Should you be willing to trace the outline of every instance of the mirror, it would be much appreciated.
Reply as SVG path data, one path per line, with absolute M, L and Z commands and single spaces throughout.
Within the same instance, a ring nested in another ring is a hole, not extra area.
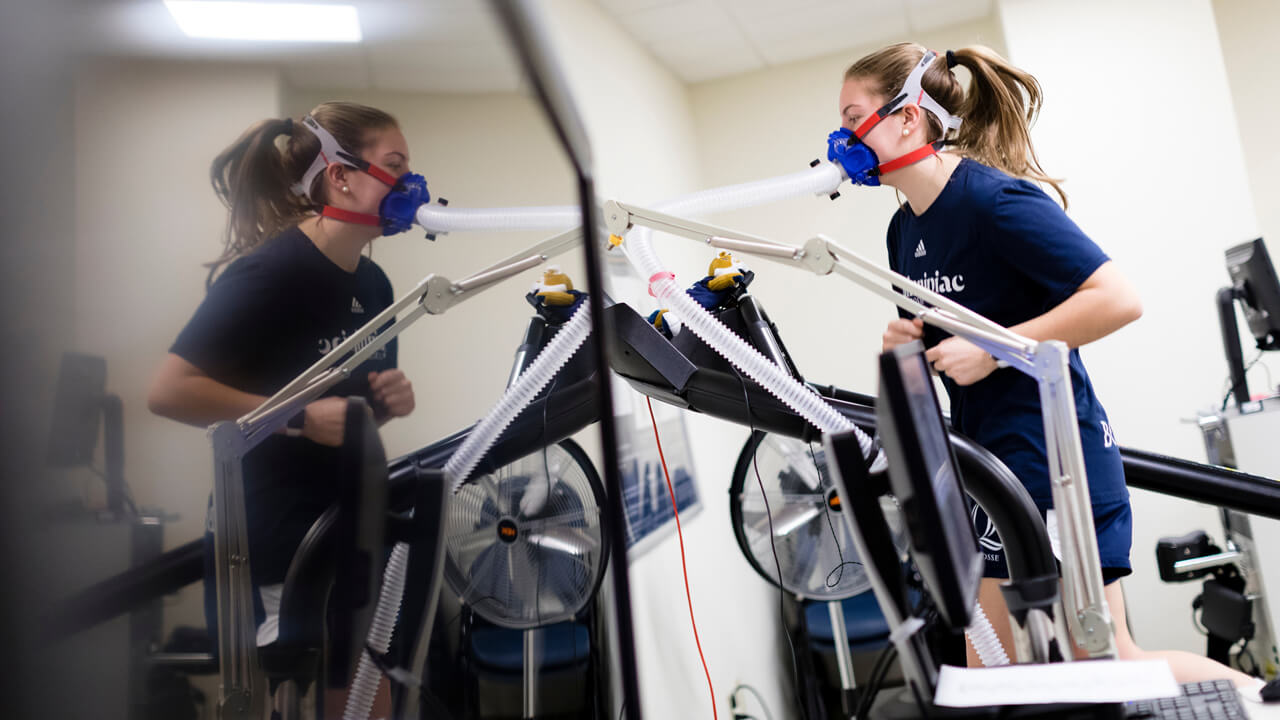
M 15 242 L 4 244 L 7 306 L 13 309 L 13 369 L 3 374 L 15 421 L 6 436 L 6 507 L 18 594 L 6 618 L 30 652 L 29 685 L 43 688 L 46 677 L 83 677 L 82 690 L 56 699 L 103 717 L 140 717 L 161 683 L 203 691 L 205 716 L 213 716 L 217 675 L 156 671 L 144 661 L 156 649 L 199 651 L 206 613 L 198 580 L 131 616 L 119 615 L 47 650 L 36 619 L 61 598 L 202 537 L 213 476 L 212 446 L 203 432 L 147 411 L 154 369 L 205 296 L 206 263 L 219 255 L 227 215 L 208 185 L 209 162 L 254 121 L 303 115 L 323 101 L 339 98 L 384 109 L 395 117 L 410 150 L 409 167 L 426 178 L 434 210 L 553 207 L 564 213 L 578 204 L 577 176 L 496 16 L 486 4 L 441 0 L 354 3 L 364 35 L 356 44 L 225 42 L 187 38 L 163 2 L 68 2 L 18 10 L 5 22 L 6 156 L 15 160 L 4 196 Z M 820 1 L 782 12 L 771 3 L 582 1 L 539 4 L 534 8 L 589 136 L 596 197 L 654 209 L 695 191 L 802 173 L 837 123 L 836 92 L 847 64 L 877 46 L 908 37 L 939 50 L 986 44 L 1038 76 L 1047 96 L 1033 138 L 1048 174 L 1067 178 L 1071 215 L 1130 275 L 1146 304 L 1144 321 L 1087 349 L 1089 368 L 1124 444 L 1203 461 L 1199 433 L 1177 419 L 1218 402 L 1222 371 L 1209 297 L 1225 282 L 1220 251 L 1229 245 L 1280 231 L 1265 199 L 1276 195 L 1264 161 L 1268 131 L 1255 119 L 1273 116 L 1254 54 L 1280 23 L 1269 4 L 1234 0 L 1159 9 L 1168 32 L 1152 30 L 1144 10 L 1108 6 L 1086 14 L 1065 3 L 905 3 L 890 9 Z M 787 714 L 836 683 L 832 656 L 788 641 L 803 609 L 767 581 L 743 552 L 724 498 L 751 427 L 653 402 L 616 374 L 609 381 L 626 525 L 637 677 L 646 715 L 676 717 L 714 701 L 721 711 Z M 397 338 L 399 365 L 413 384 L 416 408 L 379 430 L 387 459 L 413 457 L 483 418 L 503 396 L 537 313 L 525 297 L 563 284 L 628 305 L 641 320 L 660 308 L 622 251 L 601 249 L 605 280 L 592 282 L 580 246 L 520 271 L 438 315 L 424 315 Z M 797 370 L 809 381 L 870 393 L 875 386 L 875 351 L 892 307 L 843 281 L 747 256 L 735 259 L 754 274 L 750 293 L 775 325 Z M 125 481 L 146 524 L 96 512 L 107 506 L 103 447 L 88 466 L 49 468 L 44 457 L 63 352 L 104 358 L 107 392 L 121 398 Z M 882 265 L 886 221 L 899 207 L 893 192 L 843 186 L 839 199 L 798 195 L 695 218 L 795 246 L 822 232 Z M 460 658 L 469 640 L 521 652 L 521 662 L 493 668 L 475 654 L 442 682 L 439 700 L 463 716 L 520 712 L 525 628 L 503 628 L 459 601 L 454 588 L 438 608 L 440 667 Z M 1202 642 L 1184 618 L 1198 587 L 1160 584 L 1148 550 L 1161 536 L 1222 527 L 1215 512 L 1135 489 L 1134 575 L 1124 581 L 1131 595 L 1166 597 L 1157 609 L 1129 617 L 1136 637 L 1148 646 L 1199 649 Z M 557 227 L 427 233 L 421 228 L 371 242 L 368 257 L 384 271 L 397 299 L 430 274 L 458 282 L 555 234 Z M 488 475 L 546 479 L 555 466 L 584 469 L 571 514 L 609 489 L 598 422 L 568 435 L 580 450 L 554 445 L 529 469 L 519 457 Z M 1212 182 L 1187 178 L 1184 123 L 1122 120 L 1133 103 L 1134 76 L 1163 104 L 1187 97 L 1214 111 L 1196 112 L 1198 138 L 1214 138 Z M 598 624 L 541 639 L 543 652 L 611 652 L 619 646 L 610 578 L 591 583 Z M 653 247 L 681 288 L 711 274 L 719 252 L 656 232 Z M 542 695 L 589 697 L 592 711 L 611 718 L 624 711 L 619 676 L 603 661 L 591 695 L 570 661 L 560 677 L 572 690 Z M 1208 333 L 1215 341 L 1181 343 L 1176 360 L 1133 365 L 1141 350 Z M 583 548 L 583 533 L 540 528 L 538 548 Z M 485 546 L 468 545 L 453 580 L 486 563 Z M 668 475 L 681 513 L 684 554 L 669 509 Z M 474 520 L 467 532 L 503 532 Z M 315 359 L 338 338 L 318 340 Z

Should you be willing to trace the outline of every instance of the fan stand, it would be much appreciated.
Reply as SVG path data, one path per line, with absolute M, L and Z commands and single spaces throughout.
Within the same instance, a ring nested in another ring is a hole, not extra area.
M 524 535 L 529 548 L 543 547 L 545 551 L 573 552 L 584 569 L 591 574 L 592 589 L 575 609 L 568 607 L 532 618 L 517 619 L 478 611 L 472 604 L 473 613 L 505 631 L 520 630 L 521 645 L 518 669 L 514 657 L 500 663 L 503 676 L 514 680 L 514 673 L 519 672 L 520 694 L 520 719 L 529 720 L 554 712 L 559 700 L 554 690 L 549 691 L 542 674 L 551 661 L 547 654 L 548 643 L 558 642 L 559 632 L 549 630 L 566 621 L 578 622 L 594 616 L 589 608 L 605 572 L 605 555 L 594 555 L 599 552 L 607 552 L 607 539 L 581 538 L 556 536 L 553 527 L 540 528 L 537 524 L 527 525 L 514 512 L 519 499 L 513 496 L 510 500 L 512 507 L 496 507 L 494 517 L 500 527 L 510 522 L 510 534 L 500 532 L 498 542 L 513 542 Z M 575 511 L 584 520 L 593 514 L 595 509 L 604 505 L 600 498 L 605 493 L 594 468 L 583 450 L 571 440 L 567 439 L 548 447 L 560 453 L 549 465 L 551 474 L 558 477 Z M 447 552 L 446 580 L 466 605 L 470 590 Z M 519 563 L 508 555 L 507 572 L 519 572 Z M 496 601 L 506 591 L 496 592 L 485 596 Z M 576 542 L 586 543 L 577 550 L 567 546 Z M 514 708 L 504 708 L 502 712 L 515 716 Z M 535 620 L 543 624 L 527 627 L 528 620 Z M 577 668 L 577 658 L 581 658 L 575 650 L 573 668 Z M 515 699 L 504 693 L 504 704 Z M 576 625 L 572 629 L 576 649 L 577 645 Z M 594 685 L 588 684 L 583 689 L 591 689 Z M 514 481 L 510 476 L 502 482 Z M 597 559 L 593 566 L 589 558 Z M 504 636 L 513 639 L 514 633 Z M 599 693 L 598 686 L 591 692 Z
M 538 684 L 546 625 L 523 629 L 522 638 L 521 699 L 522 709 L 521 717 L 525 720 L 536 719 L 539 707 Z M 532 317 L 525 335 L 525 342 L 518 349 L 507 384 L 508 389 L 532 363 L 559 328 L 548 326 L 546 318 L 540 314 Z M 604 506 L 600 501 L 603 491 L 597 489 L 600 483 L 589 460 L 580 448 L 569 439 L 554 444 L 569 454 L 569 458 L 583 468 L 588 483 L 596 494 L 595 501 L 597 506 Z M 594 589 L 588 602 L 593 602 L 596 594 Z M 603 575 L 603 565 L 599 573 Z M 577 448 L 576 453 L 570 446 Z
M 810 466 L 811 460 L 817 470 L 817 480 L 820 489 L 826 474 L 825 465 L 819 466 L 817 457 L 807 457 L 800 451 L 791 452 L 787 448 L 769 440 L 771 433 L 756 431 L 747 441 L 739 455 L 730 489 L 730 510 L 731 520 L 740 548 L 750 563 L 764 579 L 791 594 L 799 601 L 807 599 L 824 602 L 827 609 L 838 678 L 837 692 L 844 718 L 852 717 L 857 703 L 857 685 L 850 639 L 842 601 L 860 593 L 855 591 L 847 594 L 818 593 L 817 597 L 810 596 L 814 589 L 798 588 L 783 582 L 772 566 L 765 570 L 754 560 L 749 541 L 744 534 L 743 497 L 746 493 L 745 477 L 752 465 L 757 453 L 768 446 L 772 450 L 769 456 L 781 461 L 788 467 Z M 835 489 L 823 490 L 826 505 L 833 512 L 840 511 L 841 503 L 832 501 Z M 773 515 L 774 522 L 778 522 L 781 510 Z M 804 442 L 798 438 L 791 438 L 787 442 Z M 824 691 L 830 685 L 824 681 Z M 795 522 L 790 516 L 786 522 Z M 842 568 L 846 558 L 842 555 Z M 768 475 L 776 470 L 769 469 Z
M 537 680 L 540 668 L 538 660 L 541 653 L 543 641 L 543 628 L 528 628 L 523 633 L 523 641 L 522 718 L 529 720 L 536 717 L 538 700 Z
M 852 655 L 849 645 L 849 639 L 841 600 L 831 600 L 826 603 L 828 610 L 831 626 L 841 690 L 841 708 L 843 717 L 851 717 L 854 711 L 856 687 Z

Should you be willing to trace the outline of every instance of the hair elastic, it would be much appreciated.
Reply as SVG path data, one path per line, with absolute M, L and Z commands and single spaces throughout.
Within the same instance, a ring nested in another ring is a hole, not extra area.
M 293 136 L 293 119 L 290 117 L 286 117 L 284 120 L 285 126 L 281 133 L 289 136 Z
M 945 52 L 946 64 L 947 68 L 950 69 L 954 68 L 958 63 L 953 51 L 948 50 Z

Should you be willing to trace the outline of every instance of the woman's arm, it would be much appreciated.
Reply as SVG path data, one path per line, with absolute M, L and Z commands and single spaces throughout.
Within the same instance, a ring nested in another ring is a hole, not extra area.
M 244 392 L 214 380 L 197 367 L 178 355 L 171 353 L 164 358 L 153 379 L 148 397 L 148 408 L 155 414 L 195 426 L 205 427 L 219 421 L 236 419 L 260 406 L 268 398 Z M 306 406 L 301 436 L 319 444 L 336 447 L 343 443 L 347 399 L 334 396 L 313 401 Z M 412 406 L 412 394 L 408 401 Z
M 1060 340 L 1075 348 L 1106 336 L 1139 318 L 1142 313 L 1141 302 L 1135 289 L 1110 260 L 1100 266 L 1064 301 L 1047 312 L 1008 329 L 1034 340 Z M 995 358 L 963 338 L 951 337 L 926 351 L 926 358 L 938 372 L 946 374 L 959 385 L 970 385 L 984 378 L 997 368 Z
M 1069 347 L 1076 348 L 1104 337 L 1141 317 L 1142 305 L 1136 290 L 1113 262 L 1107 261 L 1100 266 L 1068 298 L 1048 312 L 1008 329 L 1035 340 L 1059 340 L 1067 343 Z
M 204 427 L 219 421 L 235 419 L 255 409 L 265 401 L 266 397 L 241 391 L 214 380 L 200 369 L 179 355 L 168 353 L 162 361 L 153 378 L 148 395 L 148 408 L 155 414 L 187 424 Z

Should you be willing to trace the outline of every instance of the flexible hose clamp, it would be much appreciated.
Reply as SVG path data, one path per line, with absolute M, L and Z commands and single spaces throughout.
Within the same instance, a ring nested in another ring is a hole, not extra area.
M 648 292 L 652 297 L 657 297 L 653 290 L 655 283 L 665 279 L 675 280 L 675 274 L 668 271 L 662 271 L 657 273 L 656 273 L 649 278 Z

